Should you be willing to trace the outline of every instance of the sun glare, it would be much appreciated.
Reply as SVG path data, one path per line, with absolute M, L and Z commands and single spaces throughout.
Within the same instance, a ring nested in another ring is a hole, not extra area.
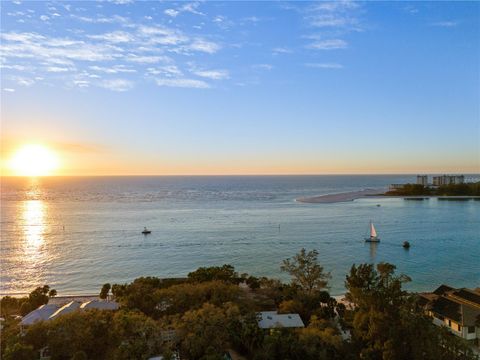
M 54 171 L 58 168 L 59 164 L 58 156 L 46 147 L 41 145 L 29 144 L 31 145 L 26 145 L 19 149 L 13 156 L 10 161 L 10 169 L 15 175 L 22 176 L 45 176 L 52 175 Z

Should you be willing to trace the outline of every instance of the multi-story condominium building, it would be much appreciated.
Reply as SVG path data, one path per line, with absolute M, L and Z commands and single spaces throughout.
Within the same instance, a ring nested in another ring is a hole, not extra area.
M 434 186 L 438 186 L 456 184 L 463 184 L 464 182 L 464 175 L 444 175 L 440 176 L 434 176 L 433 179 L 433 184 Z
M 417 184 L 419 185 L 428 186 L 428 176 L 426 175 L 417 175 Z

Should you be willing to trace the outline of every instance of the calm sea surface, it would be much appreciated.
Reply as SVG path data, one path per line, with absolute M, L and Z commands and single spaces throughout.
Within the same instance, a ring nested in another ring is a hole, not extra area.
M 362 199 L 351 202 L 331 204 L 309 204 L 294 202 L 297 197 L 352 191 L 415 180 L 413 176 L 274 176 L 236 177 L 99 177 L 26 179 L 2 178 L 1 227 L 1 280 L 0 293 L 25 293 L 40 285 L 48 284 L 63 294 L 97 293 L 103 283 L 124 283 L 140 276 L 183 276 L 200 266 L 230 263 L 240 272 L 288 279 L 279 270 L 282 259 L 292 256 L 303 247 L 320 251 L 319 259 L 326 269 L 332 272 L 331 291 L 333 295 L 342 293 L 345 275 L 353 263 L 388 261 L 397 265 L 399 271 L 408 274 L 413 280 L 408 287 L 413 290 L 429 290 L 441 283 L 472 287 L 480 286 L 480 201 L 442 201 L 434 199 L 419 201 L 387 198 L 381 199 Z M 365 244 L 363 240 L 371 218 L 382 240 L 378 245 Z M 153 231 L 146 237 L 140 233 L 145 225 Z M 401 245 L 406 239 L 413 245 L 408 252 Z

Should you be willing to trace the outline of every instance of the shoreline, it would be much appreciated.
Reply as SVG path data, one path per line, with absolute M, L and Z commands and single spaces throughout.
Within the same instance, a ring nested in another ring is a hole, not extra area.
M 341 193 L 320 195 L 316 196 L 308 197 L 303 197 L 295 199 L 295 201 L 303 203 L 331 203 L 346 202 L 353 201 L 360 198 L 378 196 L 384 196 L 385 188 L 377 188 L 375 189 L 366 189 L 358 191 L 345 192 Z
M 439 200 L 458 200 L 463 201 L 476 200 L 480 200 L 480 196 L 462 196 L 422 195 L 386 195 L 384 188 L 380 189 L 370 189 L 332 194 L 328 194 L 309 197 L 296 198 L 295 201 L 302 203 L 316 203 L 320 204 L 322 203 L 326 204 L 330 203 L 349 202 L 359 199 L 364 198 L 402 198 L 406 200 L 427 200 L 431 198 L 435 198 Z

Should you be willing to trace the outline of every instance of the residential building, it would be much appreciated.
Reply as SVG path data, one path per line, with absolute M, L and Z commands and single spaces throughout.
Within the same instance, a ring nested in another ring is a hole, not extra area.
M 272 329 L 280 327 L 287 328 L 303 328 L 304 324 L 302 320 L 298 314 L 278 314 L 277 311 L 267 311 L 258 313 L 258 326 L 262 329 Z
M 456 184 L 463 184 L 464 182 L 464 175 L 444 175 L 440 176 L 434 176 L 433 179 L 433 184 L 434 186 L 438 186 Z
M 22 330 L 26 327 L 31 325 L 39 321 L 46 321 L 51 320 L 68 313 L 75 311 L 82 311 L 90 309 L 109 310 L 117 310 L 120 306 L 114 301 L 101 301 L 95 300 L 82 303 L 76 301 L 72 301 L 62 306 L 58 304 L 46 304 L 39 307 L 23 317 L 20 323 Z
M 39 321 L 44 321 L 49 319 L 51 315 L 53 315 L 61 306 L 54 304 L 45 304 L 34 310 L 23 317 L 20 323 L 20 326 L 23 327 L 31 325 Z
M 403 189 L 403 186 L 404 188 L 405 184 L 392 184 L 389 186 L 389 190 L 392 191 Z
M 419 185 L 428 186 L 428 176 L 426 175 L 417 175 L 417 182 L 415 182 Z
M 473 290 L 464 288 L 456 289 L 446 285 L 442 285 L 431 293 L 424 293 L 420 294 L 420 300 L 425 309 L 426 313 L 431 316 L 434 324 L 440 326 L 445 326 L 455 335 L 463 338 L 473 345 L 480 347 L 480 289 Z

